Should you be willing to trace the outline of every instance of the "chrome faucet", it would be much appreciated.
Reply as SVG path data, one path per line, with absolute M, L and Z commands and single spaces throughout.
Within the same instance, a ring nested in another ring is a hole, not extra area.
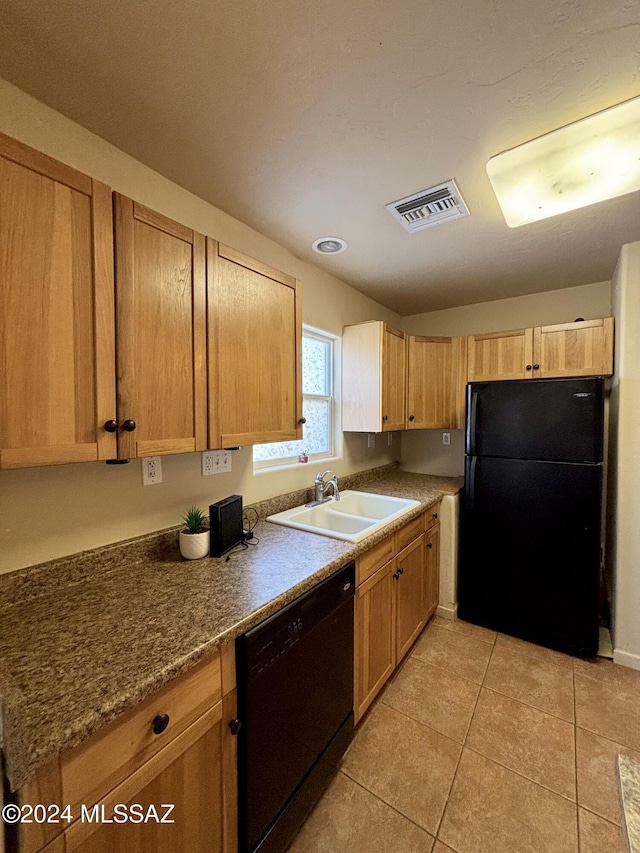
M 332 471 L 328 470 L 317 474 L 314 481 L 314 499 L 305 506 L 315 506 L 330 500 L 331 498 L 327 493 L 329 487 L 333 487 L 333 496 L 336 501 L 340 499 L 337 477 Z M 324 478 L 329 474 L 334 475 L 326 483 Z

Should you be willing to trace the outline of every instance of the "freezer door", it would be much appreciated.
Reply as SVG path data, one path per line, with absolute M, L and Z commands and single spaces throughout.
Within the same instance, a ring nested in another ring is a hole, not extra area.
M 594 377 L 583 379 L 562 379 L 503 381 L 467 384 L 466 454 L 510 458 L 600 463 L 603 457 L 603 379 Z
M 459 615 L 462 619 L 546 646 L 577 654 L 595 654 L 598 646 L 598 594 L 599 588 L 601 467 L 593 465 L 467 457 L 462 506 L 459 577 L 458 581 Z

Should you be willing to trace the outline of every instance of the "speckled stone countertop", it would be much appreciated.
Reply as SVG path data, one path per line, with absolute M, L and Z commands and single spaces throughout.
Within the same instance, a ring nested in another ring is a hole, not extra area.
M 618 766 L 625 824 L 629 849 L 630 853 L 640 853 L 640 762 L 623 755 L 618 755 Z
M 266 516 L 309 500 L 309 489 L 254 505 L 260 519 L 254 530 L 260 544 L 224 557 L 185 562 L 178 553 L 177 528 L 0 576 L 0 693 L 5 770 L 13 790 L 19 787 L 50 758 L 75 745 L 228 641 L 233 639 L 367 549 L 446 494 L 456 494 L 463 478 L 443 478 L 400 472 L 395 465 L 340 479 L 340 487 L 414 498 L 423 505 L 357 545 L 264 522 Z

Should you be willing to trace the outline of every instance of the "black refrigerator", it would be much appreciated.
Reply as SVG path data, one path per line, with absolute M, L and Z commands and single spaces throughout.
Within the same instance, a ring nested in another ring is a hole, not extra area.
M 458 614 L 461 619 L 545 646 L 578 655 L 594 655 L 598 648 L 598 611 L 600 568 L 604 395 L 603 378 L 592 378 L 500 381 L 467 384 L 465 480 L 461 507 L 458 588 Z

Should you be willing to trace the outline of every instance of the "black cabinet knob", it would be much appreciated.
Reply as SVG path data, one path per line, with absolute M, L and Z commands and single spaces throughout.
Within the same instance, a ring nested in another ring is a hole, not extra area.
M 538 370 L 540 367 L 540 365 L 538 364 L 534 364 L 533 367 L 534 370 Z
M 531 371 L 532 370 L 532 366 L 533 365 L 529 364 L 525 366 L 527 371 Z
M 398 575 L 402 575 L 404 573 L 404 569 L 402 567 L 398 569 Z
M 162 714 L 155 716 L 152 722 L 152 728 L 154 733 L 158 735 L 164 732 L 168 726 L 170 720 L 169 715 L 165 714 Z
M 116 432 L 118 428 L 117 422 L 113 419 L 109 419 L 104 423 L 104 428 L 107 432 L 112 433 Z
M 136 423 L 133 419 L 128 419 L 122 422 L 121 429 L 130 433 L 136 429 Z
M 410 415 L 409 417 L 409 421 L 411 421 L 415 420 L 415 416 L 414 415 Z
M 388 421 L 388 416 L 386 415 L 383 416 L 383 421 Z
M 395 573 L 393 573 L 393 578 L 394 580 L 398 580 L 400 576 L 401 575 L 397 572 Z
M 430 542 L 426 544 L 428 549 L 432 549 L 433 545 L 434 544 Z
M 298 422 L 301 424 L 306 424 L 306 419 L 305 417 L 301 417 Z
M 432 516 L 433 519 L 437 519 L 438 517 L 438 513 L 433 513 Z
M 236 735 L 240 732 L 242 724 L 240 719 L 235 719 L 230 721 L 228 725 L 230 731 L 232 735 Z

